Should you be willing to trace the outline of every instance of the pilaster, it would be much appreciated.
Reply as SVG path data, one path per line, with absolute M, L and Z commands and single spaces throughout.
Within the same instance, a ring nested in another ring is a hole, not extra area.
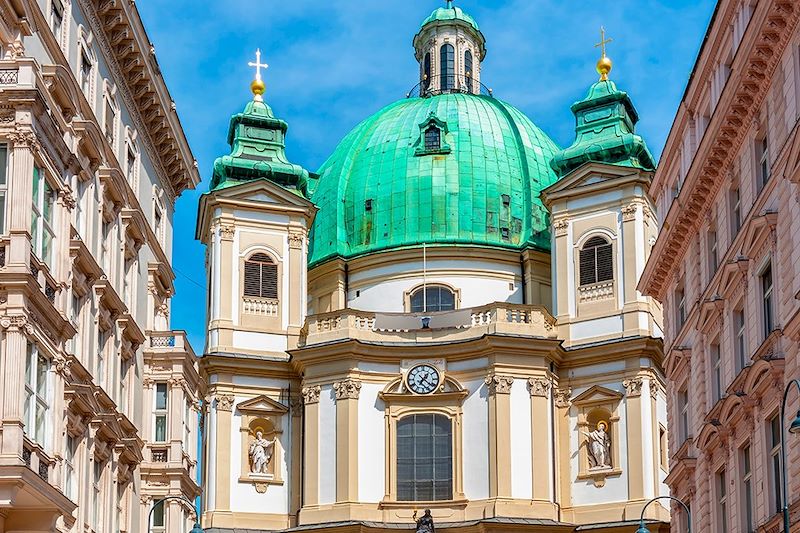
M 551 385 L 550 379 L 542 377 L 528 379 L 528 385 L 531 401 L 531 428 L 535 428 L 535 435 L 532 439 L 532 492 L 533 500 L 551 500 L 550 481 L 550 470 L 552 466 L 550 459 L 550 424 L 547 416 L 550 411 L 549 400 Z
M 336 398 L 336 459 L 337 463 L 336 502 L 358 502 L 358 402 L 362 382 L 350 378 L 332 384 Z
M 491 374 L 484 379 L 488 390 L 489 413 L 488 415 L 489 433 L 489 498 L 511 498 L 511 455 L 510 436 L 510 394 L 514 379 L 513 377 L 496 374 Z
M 25 316 L 21 315 L 3 317 L 0 321 L 0 327 L 5 328 L 5 352 L 2 361 L 2 370 L 4 378 L 4 385 L 2 393 L 2 437 L 0 441 L 0 464 L 13 465 L 19 465 L 22 459 L 22 446 L 24 430 L 23 412 L 25 375 L 25 362 L 27 351 L 27 339 L 25 333 L 25 326 L 29 327 Z
M 304 490 L 304 506 L 317 506 L 319 502 L 319 401 L 321 390 L 319 385 L 302 388 L 302 393 L 305 406 L 305 420 L 304 459 L 305 463 L 303 484 Z
M 627 458 L 627 466 L 629 490 L 628 500 L 640 500 L 644 498 L 644 480 L 642 471 L 644 446 L 642 437 L 644 429 L 642 423 L 642 391 L 643 379 L 638 377 L 626 380 L 622 382 L 626 390 L 626 418 L 628 451 Z
M 214 406 L 216 410 L 216 423 L 217 455 L 215 459 L 216 475 L 216 484 L 215 507 L 217 511 L 230 512 L 231 474 L 231 467 L 229 458 L 231 457 L 232 413 L 235 397 L 231 394 L 217 394 Z

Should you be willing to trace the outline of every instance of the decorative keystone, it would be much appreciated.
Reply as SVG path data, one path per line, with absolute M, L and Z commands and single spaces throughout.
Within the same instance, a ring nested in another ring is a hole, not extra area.
M 510 394 L 514 379 L 513 377 L 494 374 L 490 374 L 485 379 L 485 384 L 487 385 L 490 395 L 501 394 Z
M 348 379 L 334 383 L 333 386 L 337 400 L 350 399 L 358 399 L 359 397 L 361 386 L 361 382 L 353 379 Z

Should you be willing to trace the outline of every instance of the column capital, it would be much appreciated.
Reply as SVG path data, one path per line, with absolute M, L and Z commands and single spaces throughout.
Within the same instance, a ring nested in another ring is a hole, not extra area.
M 333 386 L 335 392 L 336 400 L 353 399 L 359 399 L 360 390 L 362 385 L 360 381 L 350 378 L 334 383 Z
M 626 396 L 631 397 L 637 397 L 641 396 L 643 383 L 643 379 L 639 377 L 622 381 L 626 391 Z
M 315 404 L 319 402 L 320 395 L 321 391 L 321 387 L 317 385 L 316 386 L 304 387 L 301 392 L 303 396 L 304 403 L 307 405 L 311 404 Z
M 236 229 L 234 224 L 219 224 L 219 233 L 222 241 L 233 241 L 235 230 Z
M 529 378 L 528 383 L 529 391 L 531 396 L 543 397 L 548 398 L 551 386 L 551 382 L 546 378 L 539 377 L 537 378 Z
M 235 397 L 232 395 L 221 394 L 216 396 L 216 407 L 217 411 L 224 411 L 231 412 L 233 409 L 233 405 L 235 401 Z
M 554 391 L 554 397 L 555 405 L 560 408 L 569 408 L 571 405 L 571 398 L 572 390 L 569 388 L 555 388 Z
M 303 234 L 296 232 L 290 232 L 288 235 L 288 244 L 290 249 L 302 249 L 303 239 Z
M 484 381 L 488 388 L 490 395 L 501 394 L 510 394 L 514 379 L 514 377 L 496 374 L 491 374 L 486 377 Z

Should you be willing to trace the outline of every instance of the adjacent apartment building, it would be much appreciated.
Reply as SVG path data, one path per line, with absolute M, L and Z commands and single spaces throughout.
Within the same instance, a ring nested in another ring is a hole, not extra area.
M 718 3 L 678 111 L 651 188 L 660 218 L 660 232 L 638 288 L 664 302 L 665 334 L 665 364 L 668 380 L 670 473 L 666 480 L 673 494 L 691 506 L 695 532 L 781 532 L 781 423 L 779 409 L 785 383 L 800 376 L 800 275 L 800 127 L 800 3 L 787 0 L 723 0 Z M 792 524 L 800 522 L 800 439 L 789 434 L 787 445 Z M 675 507 L 671 523 L 675 531 L 686 531 L 686 515 Z M 799 404 L 796 392 L 791 394 L 788 412 L 794 414 Z
M 151 509 L 155 531 L 190 530 L 193 508 L 176 500 L 154 505 L 167 494 L 194 499 L 200 491 L 196 479 L 198 417 L 203 388 L 196 369 L 196 358 L 183 333 L 169 330 L 170 299 L 174 292 L 171 253 L 173 209 L 176 197 L 199 182 L 198 171 L 134 2 L 107 0 L 0 0 L 0 531 L 142 532 Z

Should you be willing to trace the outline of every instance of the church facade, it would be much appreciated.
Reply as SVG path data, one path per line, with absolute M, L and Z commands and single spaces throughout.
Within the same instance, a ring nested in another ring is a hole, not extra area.
M 634 530 L 646 501 L 667 493 L 668 459 L 660 304 L 635 290 L 657 234 L 656 210 L 648 194 L 656 164 L 635 128 L 638 116 L 630 98 L 608 78 L 612 63 L 604 54 L 597 67 L 602 78 L 571 108 L 576 118 L 576 142 L 562 150 L 517 108 L 495 97 L 481 82 L 481 66 L 487 56 L 485 38 L 474 19 L 450 2 L 426 18 L 413 41 L 419 65 L 419 85 L 405 98 L 391 104 L 354 127 L 316 174 L 290 162 L 285 153 L 287 126 L 264 101 L 260 74 L 252 85 L 254 99 L 232 118 L 228 134 L 231 153 L 216 160 L 211 187 L 200 202 L 196 237 L 206 245 L 209 293 L 206 349 L 199 368 L 210 398 L 204 417 L 202 526 L 211 532 L 336 528 L 349 531 L 408 528 L 428 508 L 438 529 L 623 532 Z M 668 531 L 669 509 L 656 503 L 646 508 L 652 531 Z

